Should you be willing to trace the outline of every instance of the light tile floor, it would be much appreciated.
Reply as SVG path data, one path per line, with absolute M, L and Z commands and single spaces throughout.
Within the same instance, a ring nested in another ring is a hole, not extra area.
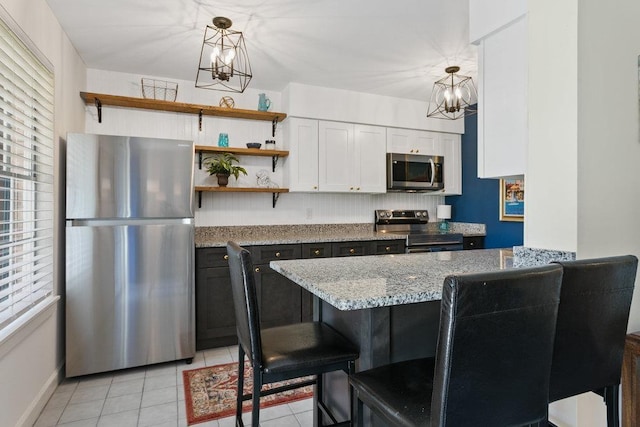
M 187 426 L 182 371 L 202 367 L 237 361 L 237 346 L 233 346 L 197 352 L 192 364 L 188 365 L 183 361 L 166 363 L 145 367 L 68 379 L 59 385 L 36 421 L 35 427 L 57 426 L 92 427 L 137 427 L 149 426 L 158 427 L 180 427 Z M 309 427 L 313 425 L 312 399 L 306 399 L 301 401 L 275 406 L 260 411 L 260 426 L 265 427 Z M 200 427 L 232 427 L 235 423 L 234 417 L 230 417 L 196 425 Z M 250 425 L 251 414 L 245 414 L 243 418 L 245 425 Z

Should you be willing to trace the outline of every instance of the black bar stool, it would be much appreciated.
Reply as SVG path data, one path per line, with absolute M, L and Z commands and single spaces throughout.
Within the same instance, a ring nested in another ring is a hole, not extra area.
M 358 351 L 353 344 L 326 324 L 319 322 L 302 323 L 264 329 L 260 329 L 259 314 L 253 266 L 250 253 L 231 240 L 227 245 L 237 327 L 239 358 L 238 390 L 236 414 L 236 426 L 243 426 L 242 415 L 242 401 L 252 399 L 252 427 L 259 427 L 259 397 L 312 384 L 316 385 L 318 426 L 322 425 L 323 411 L 335 425 L 352 425 L 350 420 L 338 423 L 336 419 L 322 402 L 322 374 L 340 370 L 350 374 L 354 372 L 354 363 L 358 356 Z M 246 353 L 253 369 L 253 392 L 243 396 L 244 360 Z M 315 375 L 317 379 L 298 383 L 294 386 L 285 386 L 263 391 L 261 385 Z
M 351 375 L 350 380 L 357 397 L 357 425 L 362 425 L 363 403 L 388 424 L 396 426 L 493 426 L 537 425 L 547 419 L 548 391 L 556 320 L 562 274 L 562 268 L 555 264 L 541 267 L 446 277 L 444 283 L 441 307 L 440 328 L 435 358 L 420 359 L 394 363 Z
M 566 262 L 558 262 L 563 268 L 562 290 L 558 315 L 551 375 L 549 401 L 552 402 L 591 391 L 602 396 L 607 406 L 607 427 L 616 427 L 620 426 L 619 407 L 619 389 L 626 334 L 636 275 L 638 260 L 634 255 L 622 256 L 590 259 Z

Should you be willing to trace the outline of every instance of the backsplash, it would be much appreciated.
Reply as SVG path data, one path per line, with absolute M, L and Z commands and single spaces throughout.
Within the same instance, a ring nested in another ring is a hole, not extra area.
M 365 223 L 374 224 L 374 209 L 425 209 L 429 211 L 430 221 L 435 222 L 437 205 L 443 203 L 445 197 L 418 193 L 360 194 L 317 193 L 282 193 L 275 208 L 272 208 L 272 197 L 270 193 L 204 193 L 202 197 L 202 208 L 196 208 L 195 222 L 197 226 L 266 225 L 307 224 L 332 224 Z

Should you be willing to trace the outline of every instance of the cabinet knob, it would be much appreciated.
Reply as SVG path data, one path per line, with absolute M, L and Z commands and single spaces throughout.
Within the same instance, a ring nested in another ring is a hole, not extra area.
M 385 246 L 385 251 L 389 252 L 391 249 L 388 245 L 386 248 Z
M 224 255 L 223 258 L 224 260 L 228 260 L 229 256 L 228 258 L 228 255 Z
M 314 190 L 318 188 L 317 186 L 313 186 L 313 188 Z
M 418 153 L 419 151 L 419 149 L 416 149 L 415 152 Z
M 349 251 L 349 253 L 353 254 L 355 253 L 355 249 L 354 248 L 350 248 Z
M 278 259 L 281 255 L 281 253 L 280 252 L 276 252 L 275 255 Z
M 354 187 L 350 187 L 350 190 L 354 190 Z
M 314 255 L 315 255 L 319 256 L 321 252 L 319 252 L 321 251 L 317 249 L 314 251 Z
M 474 246 L 474 242 L 470 242 L 469 245 L 470 246 Z
M 356 190 L 359 191 L 360 189 L 360 187 L 357 187 Z
M 255 270 L 255 272 L 260 272 L 260 268 L 258 267 L 256 267 Z

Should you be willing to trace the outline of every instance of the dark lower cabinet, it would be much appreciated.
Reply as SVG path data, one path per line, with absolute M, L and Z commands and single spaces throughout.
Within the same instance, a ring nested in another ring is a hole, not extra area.
M 195 296 L 196 300 L 196 350 L 232 345 L 237 343 L 235 323 L 235 315 L 233 303 L 230 277 L 227 259 L 226 248 L 196 248 Z
M 485 245 L 485 237 L 483 236 L 474 236 L 466 237 L 467 236 L 463 237 L 463 248 L 464 250 L 473 249 L 484 249 Z
M 229 271 L 229 267 L 202 268 L 196 271 L 196 350 L 232 345 L 237 343 L 235 315 L 232 299 L 232 292 Z
M 275 245 L 255 246 L 251 247 L 251 251 L 254 268 L 260 313 L 261 327 L 265 328 L 295 323 L 299 323 L 301 319 L 301 287 L 269 268 L 269 262 L 275 260 L 299 259 L 301 255 L 301 244 L 284 244 L 282 245 Z
M 313 316 L 312 307 L 313 295 L 269 267 L 270 261 L 292 259 L 400 253 L 404 253 L 404 240 L 387 240 L 383 241 L 359 241 L 353 242 L 268 245 L 247 247 L 252 254 L 262 328 L 302 322 L 311 321 Z M 237 343 L 231 284 L 225 248 L 196 248 L 196 349 L 199 350 L 230 345 Z
M 301 322 L 301 298 L 302 288 L 273 270 L 267 265 L 255 266 L 255 275 L 258 297 L 258 302 L 260 309 L 260 315 L 261 327 L 265 328 Z

